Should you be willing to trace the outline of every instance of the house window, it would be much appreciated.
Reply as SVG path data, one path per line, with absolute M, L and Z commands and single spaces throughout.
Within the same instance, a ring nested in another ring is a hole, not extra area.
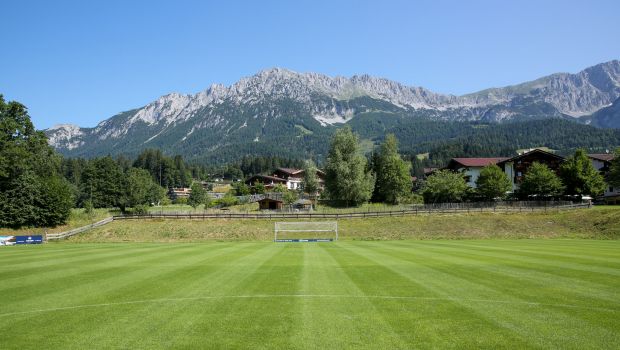
M 517 172 L 517 176 L 520 177 L 522 176 L 522 172 L 518 171 L 520 172 Z
M 609 187 L 609 192 L 613 193 L 614 191 L 614 187 L 612 186 Z

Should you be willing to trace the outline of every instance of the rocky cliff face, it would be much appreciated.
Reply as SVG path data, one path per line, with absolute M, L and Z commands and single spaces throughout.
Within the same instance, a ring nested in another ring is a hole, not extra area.
M 332 77 L 315 73 L 299 73 L 279 68 L 264 70 L 253 76 L 242 79 L 229 87 L 216 84 L 194 95 L 172 94 L 166 95 L 139 109 L 121 113 L 103 121 L 94 128 L 82 128 L 72 125 L 59 125 L 45 131 L 52 145 L 66 154 L 85 155 L 93 154 L 95 147 L 101 148 L 96 153 L 116 152 L 121 149 L 132 150 L 147 147 L 186 147 L 188 143 L 200 143 L 212 149 L 228 142 L 231 135 L 236 135 L 236 142 L 257 142 L 272 129 L 280 129 L 277 123 L 297 124 L 326 127 L 346 123 L 360 115 L 382 111 L 387 119 L 391 115 L 409 118 L 421 117 L 440 120 L 479 120 L 493 122 L 519 119 L 540 119 L 554 117 L 578 117 L 591 114 L 607 106 L 620 97 L 620 61 L 615 60 L 588 68 L 576 74 L 559 73 L 514 86 L 490 89 L 462 96 L 438 94 L 423 88 L 406 86 L 390 80 L 363 75 L 350 77 Z M 606 122 L 602 126 L 620 124 L 615 122 Z

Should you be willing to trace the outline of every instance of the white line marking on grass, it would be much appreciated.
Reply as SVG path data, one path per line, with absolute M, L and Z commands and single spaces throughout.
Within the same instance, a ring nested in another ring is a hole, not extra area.
M 441 297 L 403 296 L 375 295 L 349 295 L 327 294 L 259 294 L 255 295 L 208 296 L 152 299 L 138 300 L 118 302 L 80 305 L 23 311 L 0 314 L 0 317 L 27 314 L 70 310 L 86 308 L 91 308 L 111 306 L 119 306 L 137 304 L 156 303 L 175 302 L 205 300 L 230 299 L 291 298 L 339 298 L 362 299 L 402 300 L 467 302 L 482 303 L 493 303 L 513 305 L 538 306 L 560 307 L 615 312 L 620 312 L 620 309 L 562 304 L 545 303 L 521 301 L 493 300 L 487 299 L 476 299 Z

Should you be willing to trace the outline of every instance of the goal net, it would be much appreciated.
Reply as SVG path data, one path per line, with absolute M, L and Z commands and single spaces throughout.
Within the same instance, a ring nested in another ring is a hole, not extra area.
M 330 242 L 338 239 L 338 226 L 337 222 L 321 222 L 318 221 L 314 222 L 276 222 L 274 230 L 274 242 Z

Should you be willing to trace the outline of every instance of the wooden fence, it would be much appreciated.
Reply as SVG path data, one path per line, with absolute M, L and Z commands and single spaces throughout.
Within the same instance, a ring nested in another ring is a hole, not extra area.
M 589 208 L 591 204 L 583 204 L 548 205 L 528 206 L 489 206 L 485 207 L 481 206 L 455 205 L 438 205 L 418 206 L 407 209 L 384 211 L 366 211 L 342 213 L 298 212 L 257 212 L 253 213 L 249 212 L 207 213 L 165 213 L 129 214 L 114 216 L 114 220 L 149 219 L 269 219 L 337 219 L 360 218 L 385 217 L 431 214 L 452 213 L 497 212 L 539 212 L 554 211 L 584 208 Z
M 224 213 L 157 213 L 133 215 L 129 214 L 112 216 L 95 223 L 68 231 L 57 233 L 46 234 L 46 240 L 56 240 L 66 238 L 109 223 L 115 220 L 151 219 L 269 219 L 341 219 L 387 217 L 449 213 L 501 212 L 540 212 L 555 211 L 585 208 L 590 208 L 590 204 L 579 204 L 543 205 L 539 204 L 526 206 L 522 203 L 518 205 L 498 205 L 490 206 L 468 205 L 472 203 L 453 203 L 451 204 L 444 204 L 416 206 L 406 209 L 386 211 L 370 211 L 339 213 L 288 212 Z
M 63 239 L 83 232 L 91 229 L 97 227 L 104 225 L 113 221 L 115 217 L 109 217 L 98 222 L 85 226 L 77 228 L 72 230 L 59 233 L 52 233 L 46 234 L 46 240 L 52 240 Z

